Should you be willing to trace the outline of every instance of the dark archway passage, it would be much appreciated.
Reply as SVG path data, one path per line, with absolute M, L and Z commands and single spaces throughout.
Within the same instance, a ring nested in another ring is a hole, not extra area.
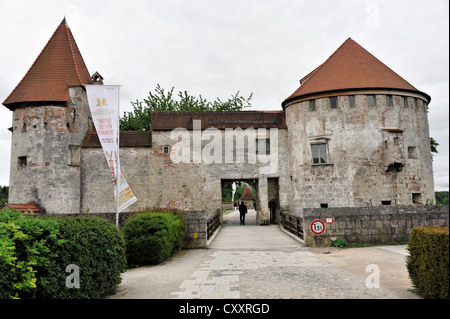
M 257 225 L 257 219 L 256 212 L 258 205 L 259 201 L 258 190 L 258 179 L 221 179 L 221 190 L 223 195 L 225 189 L 234 182 L 242 182 L 246 184 L 251 188 L 255 190 L 255 203 L 251 204 L 247 203 L 248 211 L 246 218 L 246 225 Z M 228 209 L 224 209 L 225 205 L 230 203 L 223 203 L 223 196 L 222 198 L 222 210 L 228 213 L 223 216 L 223 226 L 236 225 L 240 225 L 239 214 L 238 208 L 234 209 L 233 205 L 229 206 Z

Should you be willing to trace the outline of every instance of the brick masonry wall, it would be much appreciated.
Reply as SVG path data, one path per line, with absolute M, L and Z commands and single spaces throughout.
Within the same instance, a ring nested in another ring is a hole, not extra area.
M 306 246 L 329 246 L 333 240 L 340 238 L 344 239 L 348 242 L 361 243 L 388 243 L 392 241 L 404 241 L 409 239 L 409 234 L 414 227 L 421 226 L 439 225 L 449 227 L 449 205 L 422 205 L 420 206 L 391 206 L 338 208 L 304 209 L 303 216 L 304 240 Z M 319 235 L 314 235 L 310 229 L 310 223 L 316 219 L 321 219 L 325 224 L 325 230 L 323 234 Z M 333 221 L 331 224 L 325 223 L 327 217 L 332 217 Z

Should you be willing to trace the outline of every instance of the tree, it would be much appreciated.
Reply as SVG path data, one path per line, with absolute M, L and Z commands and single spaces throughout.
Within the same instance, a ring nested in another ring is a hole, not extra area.
M 432 137 L 430 137 L 430 144 L 431 152 L 434 153 L 438 153 L 437 146 L 439 146 L 439 143 Z
M 151 129 L 151 112 L 156 110 L 165 111 L 239 111 L 245 108 L 251 107 L 251 102 L 252 94 L 247 98 L 240 96 L 239 91 L 233 95 L 226 101 L 222 101 L 218 98 L 212 102 L 203 99 L 201 95 L 198 98 L 190 95 L 186 91 L 178 93 L 179 100 L 174 100 L 173 95 L 174 87 L 166 93 L 158 83 L 155 89 L 155 93 L 149 92 L 149 96 L 142 101 L 136 100 L 135 102 L 131 102 L 134 110 L 130 112 L 124 112 L 124 116 L 120 120 L 120 130 L 125 131 L 129 130 L 134 131 L 146 131 Z

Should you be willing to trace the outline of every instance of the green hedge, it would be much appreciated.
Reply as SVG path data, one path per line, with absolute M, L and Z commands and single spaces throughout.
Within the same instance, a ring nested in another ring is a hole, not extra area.
M 115 226 L 105 220 L 93 217 L 33 217 L 24 215 L 18 212 L 5 209 L 0 212 L 0 298 L 101 298 L 107 295 L 114 294 L 121 279 L 120 275 L 126 268 L 125 245 L 123 235 Z M 68 288 L 65 281 L 70 274 L 65 272 L 68 265 L 75 265 L 79 267 L 80 288 Z
M 408 248 L 410 254 L 407 259 L 407 267 L 411 280 L 419 295 L 426 299 L 449 299 L 449 228 L 438 226 L 430 226 L 428 227 L 415 227 L 411 233 L 411 239 Z
M 134 215 L 127 219 L 122 229 L 126 242 L 126 249 L 127 261 L 129 265 L 138 266 L 158 264 L 170 257 L 172 254 L 181 249 L 183 240 L 185 235 L 185 222 L 183 216 L 177 212 L 147 212 Z

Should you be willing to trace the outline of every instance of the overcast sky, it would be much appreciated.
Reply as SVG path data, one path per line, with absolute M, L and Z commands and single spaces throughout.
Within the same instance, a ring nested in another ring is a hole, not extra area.
M 430 135 L 437 140 L 439 153 L 434 155 L 435 190 L 449 190 L 449 0 L 397 0 L 375 1 L 349 0 L 223 0 L 168 0 L 48 1 L 0 0 L 0 102 L 4 101 L 25 74 L 65 16 L 90 73 L 97 71 L 105 78 L 105 84 L 121 84 L 121 113 L 132 110 L 131 101 L 144 98 L 159 84 L 167 90 L 175 86 L 175 92 L 187 90 L 190 94 L 214 100 L 217 96 L 223 100 L 238 92 L 246 97 L 253 93 L 252 105 L 254 110 L 281 110 L 281 102 L 299 86 L 299 79 L 324 62 L 349 36 L 418 89 L 430 95 L 432 100 L 429 106 Z M 0 105 L 0 185 L 9 185 L 10 148 L 12 112 Z

